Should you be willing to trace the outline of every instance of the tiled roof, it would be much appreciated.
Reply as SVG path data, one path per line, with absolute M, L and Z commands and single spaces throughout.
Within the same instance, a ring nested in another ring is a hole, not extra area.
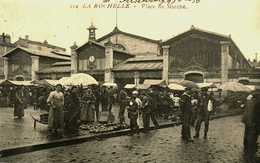
M 126 71 L 131 70 L 161 70 L 163 67 L 163 57 L 161 56 L 152 55 L 148 55 L 146 56 L 137 56 L 133 58 L 130 58 L 123 62 L 117 65 L 112 69 L 115 71 Z
M 64 52 L 59 51 L 59 52 L 54 50 L 54 51 L 51 52 L 57 54 L 58 54 L 58 55 L 70 57 L 70 54 L 68 54 Z
M 68 62 L 66 61 L 64 62 L 56 62 L 53 64 L 51 65 L 54 66 L 64 66 L 67 65 L 65 66 L 71 65 L 71 62 L 69 60 Z
M 116 71 L 120 71 L 143 70 L 161 70 L 163 67 L 163 60 L 161 56 L 137 56 L 139 57 L 130 58 L 114 67 L 113 70 Z
M 38 71 L 38 73 L 64 73 L 71 72 L 71 67 L 69 66 L 54 66 L 56 67 L 51 67 L 43 69 Z
M 58 59 L 65 60 L 70 60 L 70 57 L 69 56 L 65 56 L 59 55 L 49 51 L 42 51 L 26 48 L 22 47 L 18 47 L 14 49 L 9 51 L 3 55 L 3 57 L 7 57 L 7 56 L 12 54 L 14 51 L 18 50 L 22 50 L 32 55 L 33 55 L 41 57 L 45 57 Z
M 67 51 L 66 50 L 65 48 L 54 45 L 52 45 L 48 43 L 46 43 L 48 44 L 37 41 L 35 41 L 27 39 L 19 38 L 20 39 L 16 41 L 15 44 L 18 44 L 20 40 L 21 41 L 24 41 L 28 43 L 37 45 L 44 46 L 50 48 L 57 48 L 63 51 Z
M 129 63 L 121 64 L 117 66 L 114 68 L 112 69 L 115 71 L 126 71 L 133 70 L 131 71 L 136 70 L 161 70 L 163 67 L 163 63 L 161 62 L 140 62 L 138 63 Z
M 161 56 L 151 55 L 147 55 L 149 56 L 138 56 L 131 58 L 128 59 L 127 62 L 134 62 L 149 61 L 159 61 L 163 60 L 163 57 Z

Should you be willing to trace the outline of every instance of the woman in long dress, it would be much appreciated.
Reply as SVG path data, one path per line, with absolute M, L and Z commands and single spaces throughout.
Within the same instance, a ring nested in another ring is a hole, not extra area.
M 61 133 L 63 132 L 64 124 L 64 115 L 63 111 L 64 105 L 64 95 L 62 92 L 62 87 L 59 83 L 56 87 L 56 90 L 51 92 L 48 97 L 47 102 L 48 103 L 50 107 L 48 119 L 48 130 L 53 134 Z
M 95 101 L 96 99 L 91 89 L 89 89 L 89 88 L 85 90 L 83 94 L 82 101 L 81 114 L 80 118 L 82 122 L 94 122 L 95 118 L 94 112 L 95 108 Z
M 25 98 L 24 86 L 20 86 L 22 87 L 17 87 L 16 91 L 14 95 L 15 96 L 14 100 L 15 98 L 14 105 L 14 117 L 22 118 L 24 115 L 24 110 L 26 106 L 26 102 L 25 100 L 26 96 Z

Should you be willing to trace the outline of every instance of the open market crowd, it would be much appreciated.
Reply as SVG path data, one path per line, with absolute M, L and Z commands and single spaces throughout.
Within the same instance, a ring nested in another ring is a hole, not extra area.
M 118 116 L 119 124 L 126 125 L 125 114 L 126 110 L 130 122 L 129 127 L 131 131 L 131 135 L 135 134 L 139 134 L 140 131 L 145 132 L 149 132 L 151 120 L 155 128 L 161 127 L 156 119 L 160 116 L 167 117 L 172 116 L 181 121 L 182 125 L 181 138 L 186 143 L 193 142 L 194 139 L 200 138 L 200 132 L 202 124 L 204 123 L 203 139 L 207 139 L 211 114 L 216 112 L 215 99 L 214 94 L 207 89 L 209 88 L 195 89 L 187 87 L 184 91 L 173 91 L 169 89 L 160 87 L 152 87 L 142 90 L 122 88 L 120 91 L 112 87 L 98 86 L 95 85 L 86 87 L 78 86 L 74 86 L 65 89 L 62 85 L 57 84 L 54 89 L 44 88 L 37 88 L 38 95 L 34 97 L 34 108 L 48 111 L 47 117 L 48 125 L 48 130 L 50 135 L 62 136 L 64 132 L 77 132 L 81 124 L 98 123 L 100 120 L 100 104 L 102 111 L 108 111 L 107 122 L 113 122 L 116 118 L 113 116 Z M 248 95 L 245 103 L 246 109 L 242 119 L 245 125 L 244 144 L 244 151 L 250 162 L 254 162 L 254 156 L 257 150 L 257 139 L 260 129 L 260 120 L 259 122 L 260 113 L 259 109 L 260 97 L 257 92 L 253 92 Z M 24 116 L 25 102 L 25 88 L 21 86 L 16 89 L 14 96 L 14 116 L 20 118 Z M 118 115 L 113 115 L 112 108 L 116 101 L 119 105 Z M 194 127 L 195 134 L 191 134 L 191 127 Z M 142 121 L 143 130 L 140 130 L 140 121 Z M 169 105 L 164 105 L 166 103 Z

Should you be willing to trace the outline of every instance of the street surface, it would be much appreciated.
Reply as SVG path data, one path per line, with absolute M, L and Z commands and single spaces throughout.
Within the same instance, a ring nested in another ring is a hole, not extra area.
M 14 163 L 33 162 L 41 163 L 62 162 L 74 162 L 113 163 L 150 163 L 197 163 L 243 163 L 243 125 L 241 122 L 241 116 L 236 116 L 232 117 L 227 117 L 211 121 L 208 141 L 201 138 L 194 141 L 194 143 L 185 144 L 180 138 L 180 131 L 181 127 L 175 127 L 150 131 L 150 133 L 131 136 L 124 136 L 95 141 L 69 146 L 60 147 L 39 151 L 7 157 L 0 159 L 0 162 Z
M 18 119 L 13 117 L 13 108 L 1 107 L 0 108 L 0 149 L 14 147 L 32 144 L 45 142 L 49 141 L 49 140 L 47 136 L 48 135 L 47 130 L 47 125 L 45 125 L 37 123 L 37 126 L 35 130 L 33 127 L 33 120 L 31 116 L 31 114 L 37 117 L 39 116 L 40 112 L 39 110 L 34 110 L 30 107 L 24 110 L 25 114 L 25 115 L 22 119 Z M 112 110 L 112 111 L 115 116 L 115 121 L 119 121 L 116 115 L 118 115 L 118 106 L 114 106 Z M 80 131 L 80 135 L 85 135 L 90 134 L 85 131 Z M 106 119 L 106 117 L 102 117 L 102 119 Z

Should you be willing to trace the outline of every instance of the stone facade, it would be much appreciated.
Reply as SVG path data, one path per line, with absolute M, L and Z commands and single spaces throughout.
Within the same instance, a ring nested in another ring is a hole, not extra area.
M 75 54 L 73 54 L 71 66 L 71 70 L 76 69 L 76 72 L 83 73 L 87 73 L 93 76 L 99 81 L 102 82 L 113 82 L 114 79 L 112 70 L 114 66 L 120 63 L 121 63 L 131 56 L 131 55 L 126 53 L 123 51 L 116 49 L 112 43 L 108 44 L 107 43 L 104 45 L 94 41 L 91 40 L 87 42 L 87 43 L 80 47 L 75 50 Z
M 23 51 L 19 51 L 18 53 L 14 53 L 14 54 L 9 56 L 8 59 L 8 67 L 7 65 L 8 70 L 8 74 L 6 78 L 7 79 L 12 80 L 16 80 L 16 78 L 22 78 L 25 80 L 31 80 L 32 78 L 32 60 L 31 55 L 30 55 Z M 34 68 L 36 68 L 35 66 Z
M 11 36 L 7 34 L 3 33 L 4 34 L 0 35 L 0 78 L 4 78 L 4 74 L 7 72 L 4 72 L 4 62 L 6 62 L 2 56 L 3 55 L 7 52 L 16 47 L 15 46 L 15 45 L 11 43 Z
M 118 44 L 122 46 L 123 50 L 125 50 L 130 53 L 136 55 L 155 54 L 159 55 L 160 53 L 161 48 L 160 45 L 160 41 L 156 40 L 149 39 L 144 37 L 120 31 L 116 26 L 115 29 L 110 33 L 97 40 L 99 42 L 102 44 L 104 44 L 109 41 L 110 41 L 114 44 Z

